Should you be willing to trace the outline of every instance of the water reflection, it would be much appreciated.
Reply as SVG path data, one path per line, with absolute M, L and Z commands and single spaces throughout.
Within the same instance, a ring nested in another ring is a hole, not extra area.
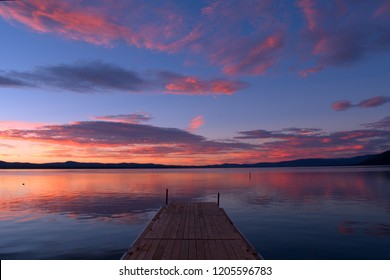
M 355 259 L 371 257 L 390 259 L 389 253 L 382 248 L 390 245 L 390 188 L 390 167 L 379 168 L 335 168 L 239 169 L 149 170 L 10 170 L 0 171 L 0 257 L 4 259 L 21 258 L 48 259 L 87 258 L 100 259 L 119 258 L 121 253 L 128 246 L 158 209 L 165 203 L 165 189 L 169 188 L 170 200 L 187 200 L 216 201 L 216 193 L 221 192 L 221 203 L 239 227 L 266 259 L 327 259 L 350 258 Z M 330 243 L 334 249 L 329 250 Z
M 348 221 L 344 221 L 340 223 L 339 228 L 340 233 L 345 235 L 364 234 L 379 236 L 390 236 L 390 224 L 376 223 L 368 222 Z

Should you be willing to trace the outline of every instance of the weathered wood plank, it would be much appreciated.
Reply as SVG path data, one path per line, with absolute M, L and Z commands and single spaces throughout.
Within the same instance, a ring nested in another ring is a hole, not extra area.
M 166 239 L 161 239 L 153 256 L 152 259 L 157 260 L 161 260 L 163 256 L 165 249 L 166 249 L 168 240 Z
M 183 240 L 182 241 L 181 246 L 180 253 L 179 257 L 175 258 L 176 259 L 187 260 L 189 259 L 189 240 L 185 239 Z
M 176 239 L 174 243 L 174 247 L 173 248 L 172 253 L 169 259 L 173 260 L 177 260 L 180 259 L 180 253 L 181 249 L 182 241 L 181 239 Z
M 187 241 L 189 242 L 188 254 L 188 259 L 191 260 L 196 260 L 197 258 L 197 244 L 195 239 L 191 239 Z
M 165 249 L 161 258 L 163 260 L 168 260 L 172 259 L 172 254 L 175 242 L 176 241 L 172 239 L 168 239 L 166 245 Z
M 206 256 L 205 252 L 207 244 L 205 241 L 206 240 L 194 240 L 196 247 L 196 258 L 194 259 L 203 260 L 207 259 Z M 210 259 L 209 257 L 208 259 Z

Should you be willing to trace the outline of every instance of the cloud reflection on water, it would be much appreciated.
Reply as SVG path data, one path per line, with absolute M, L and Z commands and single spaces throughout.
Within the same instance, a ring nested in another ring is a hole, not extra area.
M 368 248 L 383 247 L 390 233 L 390 226 L 387 222 L 390 211 L 389 171 L 385 168 L 295 168 L 192 170 L 16 170 L 0 171 L 0 235 L 5 245 L 0 247 L 0 256 L 6 259 L 27 257 L 42 259 L 91 258 L 91 249 L 96 258 L 120 258 L 107 251 L 113 250 L 118 252 L 127 248 L 158 209 L 165 204 L 165 189 L 169 188 L 169 200 L 216 201 L 216 194 L 221 192 L 221 204 L 248 239 L 268 258 L 305 258 L 312 250 L 305 251 L 301 241 L 317 249 L 314 258 L 331 258 L 332 252 L 319 250 L 328 246 L 327 242 L 333 242 L 335 248 L 362 246 L 355 239 L 362 239 L 363 244 L 375 244 Z M 303 248 L 299 253 L 277 253 L 281 245 Z M 16 244 L 28 244 L 33 250 L 20 252 Z M 377 254 L 370 252 L 378 259 L 385 255 Z M 351 254 L 337 252 L 346 257 L 350 258 Z M 55 244 L 46 250 L 47 242 Z M 41 249 L 43 254 L 34 255 Z M 355 254 L 352 258 L 362 258 Z

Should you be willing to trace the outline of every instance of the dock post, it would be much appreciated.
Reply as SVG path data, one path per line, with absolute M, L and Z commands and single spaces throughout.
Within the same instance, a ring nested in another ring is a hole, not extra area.
M 168 204 L 168 189 L 166 189 L 166 207 Z
M 218 193 L 217 198 L 217 204 L 219 207 L 220 203 L 220 193 Z

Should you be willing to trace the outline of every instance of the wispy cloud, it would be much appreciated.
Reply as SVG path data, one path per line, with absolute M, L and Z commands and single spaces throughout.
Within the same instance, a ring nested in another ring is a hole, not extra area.
M 319 129 L 313 128 L 304 129 L 300 128 L 296 129 L 286 129 L 273 131 L 267 130 L 257 130 L 241 131 L 235 139 L 246 140 L 244 139 L 258 140 L 261 144 L 258 150 L 269 156 L 273 156 L 277 157 L 281 156 L 287 158 L 293 155 L 296 157 L 299 154 L 301 158 L 306 157 L 322 157 L 326 158 L 330 157 L 345 156 L 351 154 L 355 154 L 358 150 L 359 154 L 378 152 L 386 150 L 390 148 L 388 140 L 390 136 L 390 130 L 378 128 L 386 128 L 383 124 L 389 120 L 384 120 L 379 123 L 367 125 L 371 129 L 330 132 L 326 132 Z
M 33 83 L 42 87 L 48 86 L 54 88 L 79 92 L 88 92 L 114 90 L 136 92 L 144 88 L 148 83 L 140 77 L 138 73 L 112 64 L 99 61 L 89 61 L 87 62 L 80 62 L 73 64 L 63 64 L 37 67 L 33 72 L 21 72 L 15 71 L 9 72 L 9 75 L 24 81 Z
M 92 119 L 100 121 L 119 122 L 124 123 L 137 124 L 146 122 L 151 120 L 152 118 L 150 114 L 144 113 L 134 113 L 132 114 L 122 114 L 116 115 L 96 116 L 92 117 Z
M 28 1 L 8 1 L 5 3 L 1 3 L 0 15 L 8 21 L 21 23 L 40 33 L 57 33 L 69 39 L 85 41 L 89 43 L 100 45 L 111 46 L 113 41 L 126 38 L 132 43 L 137 44 L 137 40 L 131 29 L 115 22 L 103 14 L 99 9 L 92 6 L 87 7 L 80 5 L 81 1 L 74 1 L 36 0 Z
M 336 66 L 356 62 L 364 58 L 367 54 L 381 52 L 390 50 L 390 44 L 388 39 L 389 27 L 389 19 L 373 17 L 373 15 L 377 15 L 383 13 L 389 14 L 386 8 L 386 4 L 381 5 L 381 1 L 375 2 L 350 2 L 341 0 L 335 1 L 299 0 L 297 3 L 301 10 L 306 22 L 306 29 L 303 35 L 307 43 L 306 47 L 311 51 L 312 59 L 317 60 L 317 66 L 310 69 L 324 69 L 325 67 Z M 301 74 L 304 76 L 318 71 L 312 71 L 302 70 Z
M 137 0 L 120 2 L 111 0 L 101 0 L 89 1 L 85 0 L 75 1 L 35 0 L 26 1 L 1 2 L 0 16 L 12 23 L 20 23 L 39 33 L 56 34 L 71 40 L 81 41 L 112 48 L 116 43 L 124 42 L 131 46 L 162 51 L 171 52 L 173 47 L 170 45 L 183 37 L 183 13 L 172 3 L 167 2 L 162 4 L 155 5 L 156 3 Z
M 390 97 L 384 96 L 378 96 L 368 99 L 364 100 L 356 104 L 352 104 L 351 101 L 345 100 L 335 101 L 332 105 L 333 110 L 338 111 L 343 111 L 353 107 L 367 108 L 371 108 L 380 106 L 385 104 L 386 103 L 390 102 Z
M 338 111 L 343 111 L 350 108 L 354 106 L 350 101 L 346 100 L 338 100 L 340 101 L 335 101 L 332 105 L 333 110 Z
M 0 87 L 18 87 L 33 86 L 26 83 L 21 80 L 15 79 L 6 75 L 1 75 L 2 72 L 0 70 Z
M 374 17 L 385 17 L 389 15 L 390 13 L 390 2 L 386 1 L 382 1 L 382 5 L 378 7 L 378 8 L 373 14 Z
M 238 81 L 234 81 L 223 79 L 203 80 L 197 77 L 193 76 L 186 76 L 180 75 L 170 72 L 165 71 L 159 73 L 160 78 L 165 82 L 165 88 L 167 93 L 176 94 L 204 95 L 208 94 L 221 95 L 231 95 L 240 90 L 248 86 L 246 83 Z
M 14 146 L 7 144 L 0 143 L 0 147 L 7 148 L 14 148 Z M 8 157 L 8 154 L 4 154 L 7 155 Z
M 257 42 L 256 41 L 249 43 L 243 42 L 238 47 L 243 52 L 236 51 L 235 53 L 231 52 L 225 54 L 223 58 L 224 61 L 223 72 L 229 75 L 241 75 L 245 74 L 250 75 L 260 75 L 266 73 L 266 71 L 276 63 L 278 59 L 278 53 L 284 46 L 284 41 L 283 37 L 280 33 L 276 33 L 262 39 Z
M 201 115 L 199 116 L 197 116 L 192 119 L 187 130 L 191 132 L 195 131 L 196 130 L 202 126 L 205 122 L 203 116 Z
M 362 124 L 362 126 L 363 126 L 374 129 L 386 129 L 390 130 L 390 116 L 388 116 L 377 122 Z
M 127 1 L 97 0 L 92 2 L 84 0 L 76 1 L 33 0 L 1 2 L 0 16 L 13 24 L 19 23 L 39 33 L 57 34 L 71 40 L 85 41 L 92 44 L 112 47 L 122 42 L 135 47 L 170 53 L 184 52 L 195 56 L 199 55 L 215 65 L 219 65 L 225 74 L 234 75 L 263 75 L 281 61 L 293 60 L 297 57 L 307 57 L 298 66 L 298 74 L 306 77 L 326 68 L 359 61 L 369 54 L 389 51 L 390 45 L 388 38 L 390 11 L 388 1 L 363 1 L 357 2 L 341 0 L 299 0 L 279 5 L 270 0 L 238 1 L 215 1 L 195 9 L 169 1 L 157 5 L 152 1 Z M 301 25 L 300 16 L 305 24 Z
M 217 95 L 231 95 L 248 86 L 245 82 L 223 79 L 219 78 L 207 80 L 194 76 L 186 76 L 166 71 L 149 71 L 155 75 L 147 75 L 133 71 L 117 65 L 97 60 L 98 61 L 84 61 L 71 64 L 62 64 L 36 67 L 33 71 L 12 71 L 4 72 L 0 77 L 0 86 L 7 87 L 31 87 L 50 88 L 69 91 L 86 93 L 101 92 L 126 92 L 141 93 L 150 90 L 154 90 L 161 93 L 195 95 L 206 95 L 210 94 Z
M 385 104 L 386 103 L 390 102 L 390 97 L 384 96 L 377 96 L 372 98 L 364 100 L 358 103 L 357 106 L 364 108 L 366 108 L 377 107 Z
M 303 77 L 306 78 L 311 74 L 317 73 L 323 70 L 325 68 L 321 66 L 317 66 L 319 67 L 312 67 L 305 69 L 299 71 L 298 74 Z
M 0 120 L 0 132 L 1 130 L 18 129 L 34 129 L 42 126 L 46 124 L 42 123 L 33 122 L 17 121 L 10 121 Z

